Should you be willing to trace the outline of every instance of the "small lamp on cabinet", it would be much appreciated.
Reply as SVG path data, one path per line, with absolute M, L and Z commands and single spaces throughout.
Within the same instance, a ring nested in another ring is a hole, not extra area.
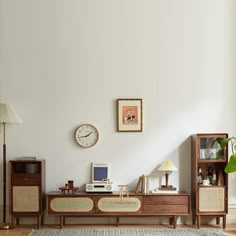
M 165 183 L 166 183 L 165 185 L 161 185 L 161 190 L 176 190 L 176 188 L 171 185 L 168 184 L 169 174 L 172 173 L 172 172 L 177 170 L 176 166 L 171 162 L 173 161 L 167 160 L 166 162 L 165 160 L 157 170 L 160 171 L 166 172 L 165 173 Z

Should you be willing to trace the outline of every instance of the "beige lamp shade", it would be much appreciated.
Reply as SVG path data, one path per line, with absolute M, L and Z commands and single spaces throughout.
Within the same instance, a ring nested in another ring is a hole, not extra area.
M 22 121 L 18 114 L 17 114 L 15 110 L 11 104 L 0 103 L 0 123 L 22 123 Z
M 177 170 L 176 166 L 171 162 L 173 161 L 167 160 L 166 161 L 165 160 L 157 170 L 160 171 L 165 171 L 170 172 L 175 171 Z

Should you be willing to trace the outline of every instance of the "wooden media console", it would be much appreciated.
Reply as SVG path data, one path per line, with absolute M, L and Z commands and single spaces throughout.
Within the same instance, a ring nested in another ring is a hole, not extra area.
M 47 213 L 50 215 L 55 215 L 60 217 L 60 227 L 62 228 L 65 223 L 65 216 L 113 216 L 117 218 L 117 226 L 119 223 L 119 218 L 123 216 L 167 216 L 171 218 L 171 224 L 173 224 L 173 228 L 176 228 L 176 222 L 177 216 L 190 215 L 190 195 L 184 192 L 165 194 L 141 194 L 130 193 L 128 197 L 126 196 L 120 197 L 119 193 L 87 193 L 83 192 L 69 193 L 64 193 L 57 191 L 55 192 L 49 192 L 47 195 Z

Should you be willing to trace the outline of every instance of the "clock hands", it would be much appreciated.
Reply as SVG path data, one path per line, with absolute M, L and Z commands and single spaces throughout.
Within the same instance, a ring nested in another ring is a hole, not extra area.
M 85 137 L 87 137 L 93 133 L 93 132 L 92 130 L 89 134 L 85 135 Z
M 78 136 L 78 138 L 82 138 L 87 137 L 93 133 L 93 131 L 92 131 L 86 135 L 82 136 Z

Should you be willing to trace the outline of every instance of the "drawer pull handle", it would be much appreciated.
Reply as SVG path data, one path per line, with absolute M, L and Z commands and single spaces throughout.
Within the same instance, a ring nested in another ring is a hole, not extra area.
M 25 178 L 25 182 L 27 179 L 28 178 Z

